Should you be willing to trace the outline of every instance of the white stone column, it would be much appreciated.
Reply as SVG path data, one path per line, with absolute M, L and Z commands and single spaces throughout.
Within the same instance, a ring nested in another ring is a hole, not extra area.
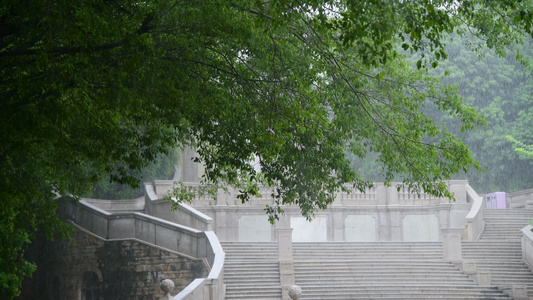
M 386 187 L 387 193 L 387 204 L 392 205 L 397 205 L 399 201 L 398 200 L 398 192 L 396 188 L 392 186 L 390 187 Z
M 444 259 L 451 262 L 458 262 L 456 263 L 462 262 L 462 249 L 461 245 L 462 229 L 460 228 L 447 228 L 445 229 L 441 229 L 442 238 Z
M 200 177 L 199 170 L 199 164 L 193 161 L 193 158 L 197 157 L 198 155 L 195 149 L 191 147 L 187 147 L 183 149 L 182 156 L 182 168 L 181 166 L 182 174 L 181 178 L 183 182 L 198 182 Z
M 328 225 L 332 226 L 332 231 L 333 235 L 331 239 L 328 236 L 328 240 L 339 241 L 345 241 L 345 219 L 342 210 L 331 210 L 333 211 L 329 214 L 329 218 L 332 222 L 328 222 Z
M 381 186 L 376 188 L 376 201 L 377 205 L 387 205 L 389 201 L 387 189 L 387 187 L 383 186 Z
M 289 293 L 288 293 L 291 286 L 295 284 L 294 269 L 294 262 L 292 250 L 292 228 L 277 229 L 278 237 L 278 256 L 280 275 L 280 280 L 282 291 L 282 300 L 290 300 Z
M 340 206 L 344 205 L 342 203 L 342 196 L 344 192 L 340 191 L 336 193 L 334 201 L 329 205 L 332 206 Z
M 221 188 L 217 190 L 216 201 L 216 205 L 218 206 L 222 206 L 235 205 L 237 192 L 234 188 L 230 187 L 227 187 L 227 191 Z
M 277 229 L 278 233 L 278 260 L 281 261 L 293 261 L 292 246 L 292 233 L 293 229 L 291 228 L 279 228 L 281 229 Z
M 467 199 L 466 186 L 468 182 L 467 180 L 450 180 L 449 182 L 448 180 L 449 191 L 454 194 L 455 198 L 455 203 L 467 203 Z

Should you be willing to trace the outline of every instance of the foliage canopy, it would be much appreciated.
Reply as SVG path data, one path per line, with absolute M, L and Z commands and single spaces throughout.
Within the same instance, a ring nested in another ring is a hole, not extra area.
M 514 149 L 516 151 L 522 155 L 524 157 L 528 158 L 533 159 L 533 145 L 526 145 L 519 141 L 515 139 L 511 136 L 507 136 L 508 140 L 509 140 L 514 143 L 518 147 Z
M 469 148 L 484 170 L 474 170 L 462 175 L 467 177 L 470 185 L 479 193 L 487 193 L 497 191 L 512 192 L 532 188 L 532 173 L 533 161 L 525 161 L 514 151 L 513 144 L 507 140 L 506 135 L 510 135 L 528 144 L 533 143 L 533 87 L 533 77 L 531 77 L 531 70 L 518 63 L 512 55 L 501 58 L 493 51 L 489 49 L 485 49 L 476 54 L 468 51 L 468 47 L 464 45 L 467 38 L 456 37 L 446 46 L 449 56 L 447 61 L 440 64 L 448 73 L 443 82 L 453 82 L 459 84 L 460 88 L 459 94 L 464 98 L 464 103 L 477 109 L 484 117 L 488 125 L 461 135 L 458 128 L 451 123 L 452 119 L 448 117 L 440 119 L 449 125 L 450 132 L 456 133 Z M 520 47 L 520 55 L 529 61 L 533 58 L 533 39 L 527 38 Z
M 276 204 L 298 204 L 304 216 L 312 217 L 314 210 L 326 207 L 348 182 L 361 190 L 373 184 L 351 169 L 345 155 L 346 149 L 362 158 L 370 151 L 376 152 L 384 166 L 382 173 L 388 181 L 399 178 L 410 188 L 451 197 L 443 182 L 455 173 L 477 165 L 466 146 L 460 140 L 438 126 L 423 112 L 424 105 L 432 103 L 458 120 L 463 131 L 485 122 L 474 109 L 463 104 L 455 87 L 443 85 L 439 79 L 428 75 L 427 70 L 447 58 L 443 37 L 453 32 L 474 37 L 481 45 L 494 48 L 499 53 L 519 42 L 523 33 L 531 34 L 532 11 L 529 1 L 435 0 L 407 1 L 241 1 L 185 1 L 73 0 L 39 1 L 6 0 L 0 4 L 0 130 L 0 287 L 2 295 L 9 298 L 16 294 L 22 278 L 29 275 L 34 267 L 22 258 L 22 247 L 31 240 L 35 230 L 41 230 L 52 237 L 54 232 L 66 233 L 66 227 L 55 217 L 55 195 L 83 195 L 107 173 L 114 181 L 136 185 L 138 172 L 159 154 L 169 152 L 176 144 L 196 146 L 206 169 L 206 180 L 213 183 L 225 182 L 236 185 L 246 179 L 242 197 L 256 192 L 258 184 L 277 185 Z M 423 55 L 414 68 L 401 51 L 417 51 Z M 249 162 L 255 154 L 263 171 L 258 175 Z M 268 211 L 276 218 L 277 207 Z

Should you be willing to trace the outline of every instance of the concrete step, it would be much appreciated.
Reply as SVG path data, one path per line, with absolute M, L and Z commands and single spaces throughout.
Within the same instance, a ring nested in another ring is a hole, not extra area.
M 463 242 L 463 258 L 475 261 L 478 270 L 491 270 L 493 287 L 478 287 L 471 277 L 467 276 L 454 265 L 443 262 L 442 242 L 417 242 L 413 243 L 395 242 L 351 243 L 293 243 L 293 251 L 296 282 L 303 290 L 302 300 L 319 299 L 430 299 L 436 298 L 455 299 L 511 299 L 498 289 L 497 285 L 528 284 L 528 294 L 533 297 L 533 275 L 529 269 L 521 260 L 520 231 L 532 218 L 533 210 L 524 212 L 520 210 L 484 210 L 486 223 L 484 232 L 478 242 Z M 281 299 L 281 293 L 277 260 L 277 243 L 221 243 L 226 253 L 225 277 L 228 288 L 227 299 Z M 259 260 L 267 263 L 256 264 Z
M 434 299 L 438 298 L 453 299 L 511 299 L 496 288 L 497 287 L 483 288 L 457 285 L 439 286 L 414 284 L 416 285 L 398 284 L 393 283 L 391 284 L 377 283 L 373 285 L 337 285 L 333 288 L 329 288 L 327 284 L 319 285 L 308 285 L 297 282 L 302 287 L 303 293 L 302 299 L 383 299 Z
M 279 268 L 277 248 L 277 243 L 221 243 L 223 248 L 226 253 L 226 259 L 224 269 L 224 276 L 226 287 L 226 300 L 247 299 L 277 300 L 281 299 L 281 287 L 279 277 Z
M 533 210 L 514 209 L 496 210 L 484 209 L 485 227 L 480 239 L 474 242 L 463 242 L 463 258 L 474 261 L 478 270 L 491 271 L 492 285 L 502 286 L 516 284 L 524 284 L 528 286 L 528 295 L 533 298 L 533 274 L 529 268 L 522 262 L 521 243 L 521 235 L 520 230 L 527 225 L 533 215 Z

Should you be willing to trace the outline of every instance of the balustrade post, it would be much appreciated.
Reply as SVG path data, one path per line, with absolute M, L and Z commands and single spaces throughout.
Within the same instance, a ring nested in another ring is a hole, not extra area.
M 289 290 L 291 286 L 295 284 L 294 267 L 294 262 L 292 250 L 292 228 L 277 229 L 278 235 L 278 256 L 280 275 L 280 280 L 282 291 L 282 300 L 290 300 L 289 294 Z
M 376 203 L 379 205 L 386 205 L 389 203 L 389 199 L 387 190 L 388 188 L 384 186 L 382 186 L 376 188 Z
M 443 248 L 444 260 L 451 262 L 455 262 L 459 263 L 462 262 L 462 249 L 461 245 L 462 229 L 460 228 L 446 228 L 441 230 L 442 236 Z

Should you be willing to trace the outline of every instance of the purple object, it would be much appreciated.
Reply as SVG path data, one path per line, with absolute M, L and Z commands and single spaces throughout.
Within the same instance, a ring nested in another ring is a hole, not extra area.
M 486 204 L 486 208 L 489 209 L 506 209 L 506 205 L 505 192 L 493 192 L 495 193 L 490 193 L 485 195 Z

